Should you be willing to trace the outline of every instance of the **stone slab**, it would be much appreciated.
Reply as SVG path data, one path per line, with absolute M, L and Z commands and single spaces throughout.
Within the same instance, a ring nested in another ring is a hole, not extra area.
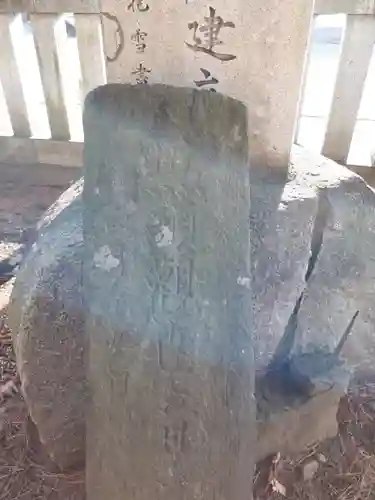
M 112 85 L 98 89 L 88 96 L 84 113 L 85 141 L 84 232 L 85 238 L 84 287 L 88 313 L 86 329 L 90 342 L 89 382 L 92 401 L 88 414 L 88 495 L 94 500 L 106 497 L 116 500 L 131 495 L 134 499 L 211 497 L 247 499 L 251 491 L 254 453 L 255 407 L 253 396 L 253 361 L 250 314 L 249 170 L 247 164 L 247 126 L 246 109 L 241 103 L 215 93 L 161 86 Z

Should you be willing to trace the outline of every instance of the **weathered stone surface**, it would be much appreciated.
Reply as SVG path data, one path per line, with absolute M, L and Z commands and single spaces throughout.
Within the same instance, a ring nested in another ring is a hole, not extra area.
M 49 210 L 39 225 L 37 239 L 18 272 L 9 307 L 9 320 L 13 335 L 17 363 L 22 385 L 22 390 L 33 420 L 37 426 L 41 440 L 56 463 L 63 468 L 79 465 L 84 459 L 84 423 L 85 373 L 83 351 L 84 320 L 81 285 L 82 268 L 82 206 L 81 202 L 82 180 L 63 193 L 61 197 Z
M 326 344 L 332 353 L 357 309 L 361 311 L 342 355 L 351 368 L 372 368 L 374 351 L 373 328 L 375 321 L 372 311 L 373 291 L 372 253 L 374 232 L 373 206 L 375 193 L 356 175 L 335 163 L 296 147 L 293 154 L 293 165 L 287 180 L 273 171 L 253 169 L 251 189 L 252 288 L 255 364 L 258 371 L 264 370 L 273 355 L 292 357 L 291 367 L 306 373 L 307 362 L 294 363 L 299 353 L 311 350 L 310 342 L 318 349 Z M 79 462 L 84 457 L 84 372 L 82 358 L 83 332 L 81 272 L 83 255 L 82 250 L 81 182 L 64 194 L 45 215 L 38 227 L 38 239 L 18 274 L 10 311 L 18 363 L 26 399 L 47 448 L 61 466 L 69 466 Z M 312 392 L 308 398 L 290 401 L 280 389 L 278 403 L 267 416 L 259 414 L 257 458 L 274 451 L 298 452 L 311 441 L 323 439 L 335 433 L 337 404 L 347 387 L 348 372 L 334 368 L 335 378 L 331 379 L 332 371 L 317 370 L 307 385 Z M 161 246 L 169 242 L 169 233 L 162 230 L 159 234 Z M 313 353 L 310 364 L 318 367 L 320 355 Z M 299 297 L 302 302 L 292 314 Z M 102 252 L 102 258 L 110 255 Z M 248 285 L 248 280 L 239 281 Z
M 337 434 L 337 421 L 336 416 L 340 400 L 346 393 L 350 378 L 350 372 L 344 364 L 333 366 L 326 370 L 317 370 L 312 375 L 301 369 L 297 358 L 292 357 L 285 362 L 274 366 L 265 373 L 258 374 L 256 381 L 257 418 L 258 422 L 257 427 L 258 435 L 256 451 L 258 461 L 277 451 L 284 454 L 300 453 L 313 443 L 322 441 Z
M 240 103 L 218 94 L 163 86 L 130 86 L 112 85 L 97 89 L 87 98 L 84 116 L 85 144 L 84 232 L 85 236 L 84 287 L 87 310 L 86 327 L 90 340 L 89 384 L 92 401 L 88 415 L 87 483 L 89 499 L 121 499 L 131 495 L 134 499 L 219 498 L 248 499 L 251 493 L 254 452 L 255 408 L 253 397 L 253 361 L 250 314 L 249 267 L 249 182 L 247 156 L 246 108 Z
M 270 413 L 258 419 L 257 432 L 256 459 L 261 460 L 277 451 L 283 454 L 299 453 L 306 449 L 313 444 L 335 436 L 338 430 L 336 414 L 340 400 L 344 394 L 339 385 L 339 390 L 333 387 L 321 392 L 315 396 L 295 405 L 274 407 Z
M 258 432 L 257 457 L 262 458 L 269 453 L 279 451 L 288 453 L 297 452 L 313 442 L 322 440 L 336 433 L 336 415 L 340 398 L 346 393 L 352 372 L 373 369 L 375 349 L 375 339 L 373 335 L 375 320 L 373 312 L 375 267 L 372 254 L 375 243 L 374 209 L 375 203 L 375 192 L 359 176 L 331 161 L 295 147 L 290 177 L 299 185 L 315 191 L 318 203 L 311 240 L 311 256 L 307 270 L 303 293 L 299 296 L 284 335 L 278 345 L 272 364 L 268 367 L 267 376 L 258 374 Z M 264 387 L 267 378 L 271 394 L 265 392 Z M 289 220 L 290 225 L 299 218 L 299 213 Z
M 300 163 L 304 170 L 306 182 L 316 186 L 319 192 L 321 217 L 316 227 L 317 239 L 316 252 L 316 262 L 304 293 L 297 317 L 295 350 L 311 351 L 311 346 L 327 346 L 332 353 L 357 310 L 359 314 L 352 328 L 352 332 L 344 347 L 342 355 L 353 369 L 373 368 L 375 357 L 375 339 L 374 335 L 375 315 L 374 309 L 375 287 L 375 192 L 357 175 L 331 161 L 320 158 L 320 162 L 300 151 Z
M 305 286 L 305 280 L 311 249 L 312 233 L 318 205 L 316 190 L 305 182 L 304 178 L 296 176 L 287 179 L 274 169 L 253 169 L 251 171 L 251 241 L 252 293 L 255 361 L 257 370 L 262 370 L 271 359 L 283 335 L 296 303 Z
M 259 306 L 254 315 L 256 321 L 261 310 L 270 316 L 279 306 L 278 301 L 267 300 L 267 295 L 278 297 L 274 288 L 281 287 L 281 297 L 287 297 L 288 286 L 294 295 L 289 305 L 290 316 L 277 314 L 263 331 L 256 322 L 257 377 L 258 429 L 257 458 L 261 459 L 269 453 L 279 451 L 288 453 L 299 452 L 307 445 L 334 435 L 337 429 L 336 416 L 340 399 L 347 391 L 351 371 L 366 364 L 373 365 L 374 341 L 359 321 L 365 298 L 370 303 L 373 292 L 371 272 L 371 254 L 369 245 L 360 251 L 352 249 L 373 238 L 371 220 L 375 193 L 356 175 L 335 163 L 296 147 L 288 181 L 280 197 L 283 201 L 285 191 L 291 184 L 297 187 L 296 192 L 306 194 L 299 199 L 301 208 L 285 220 L 284 227 L 293 226 L 298 220 L 300 229 L 306 223 L 306 228 L 299 231 L 303 244 L 290 237 L 285 238 L 286 256 L 278 260 L 277 254 L 278 242 L 283 241 L 274 226 L 266 223 L 257 247 L 253 247 L 253 300 L 256 308 L 259 282 L 266 294 L 259 299 Z M 337 307 L 337 282 L 340 286 L 342 304 L 349 306 L 344 320 L 337 326 L 335 338 L 330 338 L 328 332 L 333 318 L 340 318 L 343 309 Z M 332 241 L 332 231 L 327 223 L 334 212 L 327 200 L 333 198 L 336 203 L 336 219 L 341 221 L 335 232 L 336 241 Z M 341 347 L 352 328 L 358 337 L 355 349 L 351 349 L 349 341 L 343 353 Z M 264 216 L 252 205 L 252 234 Z M 275 224 L 282 202 L 278 210 L 273 210 L 270 203 L 264 202 L 270 213 L 269 219 Z M 278 282 L 279 272 L 289 267 L 293 271 Z M 264 259 L 263 271 L 259 272 L 256 265 L 257 259 Z M 268 230 L 270 248 L 274 251 L 265 254 Z M 255 190 L 253 182 L 252 187 L 260 197 L 268 188 Z M 301 260 L 294 257 L 302 249 L 306 250 Z M 258 348 L 271 345 L 266 355 Z M 270 357 L 273 361 L 265 368 L 263 360 Z M 357 234 L 353 240 L 350 236 L 351 226 Z M 352 208 L 353 201 L 361 214 Z M 322 260 L 325 243 L 327 243 L 326 253 Z M 311 253 L 306 251 L 309 239 Z M 341 225 L 344 231 L 337 232 Z M 262 276 L 267 277 L 262 284 Z M 359 283 L 364 283 L 361 291 Z M 280 326 L 280 318 L 285 323 Z M 306 317 L 309 322 L 307 331 Z

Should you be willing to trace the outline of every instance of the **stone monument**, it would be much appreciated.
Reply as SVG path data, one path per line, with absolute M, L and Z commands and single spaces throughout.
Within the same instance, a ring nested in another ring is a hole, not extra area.
M 247 105 L 251 127 L 249 136 L 252 165 L 257 165 L 287 168 L 298 106 L 300 87 L 313 12 L 314 0 L 212 0 L 136 0 L 102 0 L 102 10 L 106 13 L 103 20 L 108 82 L 159 83 L 217 91 L 240 100 Z
M 246 108 L 239 102 L 216 93 L 158 85 L 108 85 L 95 90 L 87 97 L 84 115 L 85 142 L 84 229 L 84 291 L 86 308 L 86 333 L 89 346 L 88 384 L 91 400 L 87 413 L 87 486 L 89 500 L 120 499 L 232 498 L 247 500 L 251 494 L 253 469 L 255 428 L 254 375 L 251 323 L 249 204 L 250 191 Z
M 160 83 L 219 92 L 242 101 L 247 107 L 248 121 L 251 126 L 248 133 L 252 181 L 251 229 L 254 245 L 252 249 L 253 309 L 257 343 L 256 362 L 258 368 L 265 368 L 282 337 L 297 300 L 304 287 L 305 260 L 309 255 L 316 201 L 314 192 L 297 183 L 286 185 L 293 134 L 298 108 L 300 88 L 313 13 L 314 2 L 310 0 L 252 0 L 248 2 L 237 0 L 216 0 L 210 3 L 203 0 L 161 0 L 156 4 L 154 0 L 102 0 L 104 44 L 107 61 L 108 82 L 127 82 L 136 84 Z M 292 238 L 296 244 L 286 254 L 285 249 Z M 304 216 L 290 224 L 291 217 L 303 212 Z M 284 211 L 277 210 L 282 200 Z
M 153 0 L 102 0 L 108 80 L 138 84 L 139 89 L 102 88 L 90 96 L 86 117 L 86 195 L 85 240 L 89 254 L 85 261 L 87 288 L 91 318 L 98 318 L 98 325 L 88 327 L 94 334 L 91 355 L 98 362 L 89 379 L 98 384 L 96 411 L 89 415 L 91 430 L 102 417 L 108 442 L 97 441 L 103 458 L 103 467 L 91 441 L 89 472 L 91 485 L 114 474 L 113 497 L 125 486 L 118 482 L 124 452 L 116 446 L 119 438 L 124 450 L 138 450 L 135 441 L 149 431 L 153 447 L 162 428 L 165 463 L 186 459 L 181 448 L 197 453 L 197 442 L 205 451 L 218 434 L 223 421 L 211 431 L 206 429 L 214 404 L 203 422 L 194 414 L 188 418 L 167 414 L 171 405 L 156 409 L 157 398 L 137 404 L 135 392 L 169 397 L 178 402 L 178 415 L 204 400 L 212 373 L 185 356 L 211 353 L 215 362 L 227 346 L 228 356 L 238 347 L 224 344 L 228 318 L 235 315 L 219 291 L 231 285 L 233 263 L 225 264 L 229 251 L 238 256 L 249 227 L 242 226 L 246 202 L 244 198 L 234 211 L 228 205 L 237 190 L 235 181 L 245 173 L 239 169 L 229 175 L 225 168 L 235 155 L 235 165 L 244 164 L 244 152 L 249 143 L 251 156 L 250 270 L 238 272 L 235 289 L 251 290 L 254 363 L 247 366 L 248 394 L 252 394 L 251 365 L 256 371 L 256 394 L 258 406 L 258 435 L 256 459 L 276 451 L 293 452 L 336 433 L 336 405 L 346 390 L 349 375 L 343 367 L 323 368 L 352 317 L 356 319 L 352 332 L 360 338 L 355 350 L 350 338 L 344 355 L 358 366 L 365 355 L 371 366 L 373 316 L 371 312 L 373 267 L 368 256 L 372 237 L 373 191 L 348 170 L 295 149 L 288 175 L 290 149 L 313 0 L 255 0 L 247 2 L 220 0 L 207 4 L 201 0 L 163 0 L 155 7 Z M 12 308 L 16 350 L 24 394 L 47 450 L 62 468 L 80 463 L 84 444 L 83 410 L 86 391 L 84 380 L 82 273 L 83 241 L 79 186 L 70 202 L 45 225 L 17 277 Z M 155 467 L 154 483 L 178 496 L 177 482 L 184 487 L 181 473 L 168 466 L 167 480 Z M 289 371 L 304 381 L 298 391 L 288 390 L 274 380 Z M 235 384 L 230 368 L 226 376 L 219 369 L 211 389 L 221 391 L 223 376 L 228 390 Z M 136 401 L 136 411 L 117 417 L 117 400 Z M 194 92 L 172 90 L 164 94 L 164 87 L 144 88 L 155 82 L 195 88 Z M 205 278 L 217 283 L 216 294 L 206 300 Z M 143 478 L 141 470 L 125 461 L 133 482 Z M 328 340 L 329 353 L 309 351 L 310 340 L 319 348 Z M 237 103 L 217 95 L 220 91 L 247 104 L 247 112 Z M 195 285 L 203 295 L 198 309 L 191 294 Z M 153 428 L 147 428 L 145 413 L 154 412 Z M 317 373 L 303 368 L 319 360 Z M 166 331 L 172 347 L 166 350 L 162 333 Z M 145 373 L 155 375 L 152 387 L 147 386 Z M 244 136 L 245 113 L 252 125 Z M 219 344 L 206 340 L 215 330 Z M 149 452 L 146 446 L 136 457 L 135 463 Z M 68 363 L 61 345 L 70 346 Z M 194 247 L 201 249 L 199 262 L 195 260 Z M 150 493 L 151 476 L 142 491 Z M 220 368 L 232 363 L 224 355 Z M 127 354 L 123 360 L 119 353 L 125 345 Z M 175 354 L 176 342 L 185 355 Z M 209 451 L 214 460 L 220 451 Z M 241 225 L 232 222 L 239 216 Z M 133 386 L 134 374 L 140 377 Z M 129 437 L 126 427 L 134 429 Z

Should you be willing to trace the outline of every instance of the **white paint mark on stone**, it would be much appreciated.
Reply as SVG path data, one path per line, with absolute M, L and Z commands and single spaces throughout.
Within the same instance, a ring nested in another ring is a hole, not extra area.
M 150 347 L 151 343 L 152 342 L 148 339 L 144 339 L 141 343 L 140 346 L 142 350 L 144 350 Z
M 167 247 L 168 246 L 172 244 L 173 240 L 173 232 L 166 226 L 162 226 L 160 233 L 156 236 L 156 243 L 159 248 Z
M 240 276 L 239 278 L 238 276 L 237 283 L 238 285 L 243 286 L 250 290 L 251 288 L 251 279 L 248 277 L 244 277 Z
M 232 136 L 234 141 L 236 142 L 240 141 L 242 137 L 240 132 L 240 128 L 238 124 L 237 125 L 236 124 L 232 130 Z
M 108 272 L 115 268 L 119 265 L 120 261 L 112 255 L 110 248 L 106 245 L 101 247 L 98 252 L 94 256 L 93 262 L 95 267 L 98 267 Z
M 126 211 L 127 215 L 130 215 L 136 212 L 137 210 L 137 206 L 134 201 L 130 200 L 127 204 L 126 207 Z

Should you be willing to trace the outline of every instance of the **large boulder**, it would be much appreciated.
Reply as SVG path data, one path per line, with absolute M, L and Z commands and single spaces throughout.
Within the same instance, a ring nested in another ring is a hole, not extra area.
M 86 395 L 84 357 L 84 320 L 82 296 L 82 214 L 81 193 L 83 184 L 82 179 L 68 189 L 47 212 L 38 226 L 36 240 L 18 271 L 9 306 L 9 321 L 13 335 L 14 346 L 23 394 L 29 409 L 31 417 L 38 429 L 40 438 L 53 460 L 62 468 L 78 466 L 84 461 L 85 448 L 84 403 Z
M 256 395 L 258 410 L 258 437 L 256 454 L 258 461 L 277 451 L 284 453 L 300 452 L 313 443 L 334 436 L 337 431 L 336 414 L 340 400 L 347 390 L 350 374 L 348 367 L 322 348 L 324 343 L 320 337 L 315 345 L 316 351 L 311 353 L 298 349 L 298 338 L 296 332 L 299 308 L 314 269 L 319 239 L 316 228 L 321 222 L 320 191 L 344 177 L 357 177 L 345 168 L 334 165 L 337 170 L 330 177 L 325 170 L 333 167 L 330 162 L 321 157 L 316 157 L 296 146 L 293 152 L 293 163 L 286 181 L 278 171 L 252 168 L 251 192 L 252 287 L 256 374 Z
M 350 370 L 369 369 L 373 366 L 375 341 L 372 332 L 375 322 L 372 307 L 375 274 L 372 253 L 375 243 L 374 211 L 375 193 L 359 176 L 334 162 L 295 147 L 288 179 L 273 171 L 252 169 L 251 197 L 252 283 L 243 279 L 243 285 L 252 287 L 255 360 L 257 371 L 258 427 L 257 459 L 275 451 L 297 452 L 312 442 L 334 435 L 337 428 L 335 416 L 339 400 L 347 390 Z M 61 467 L 73 466 L 83 460 L 85 428 L 83 419 L 85 395 L 83 347 L 83 314 L 81 281 L 82 265 L 82 209 L 81 202 L 82 180 L 66 192 L 47 213 L 39 225 L 37 240 L 18 273 L 10 307 L 10 318 L 23 390 L 33 419 L 49 452 Z M 305 380 L 306 392 L 284 391 L 271 374 L 283 365 Z M 334 351 L 357 310 L 359 311 L 340 357 L 347 361 L 345 368 L 334 364 L 327 370 L 320 361 Z M 309 365 L 317 367 L 314 373 L 306 373 Z M 263 389 L 271 387 L 271 398 Z
M 305 172 L 311 179 L 315 177 L 319 200 L 319 218 L 315 226 L 316 240 L 314 262 L 297 315 L 295 351 L 310 351 L 316 346 L 325 346 L 331 353 L 335 350 L 352 319 L 356 316 L 347 340 L 341 348 L 343 356 L 355 371 L 373 370 L 375 358 L 375 338 L 374 334 L 375 318 L 374 302 L 375 298 L 375 192 L 362 178 L 332 161 L 326 160 L 320 169 L 312 160 L 305 167 Z
M 253 311 L 255 363 L 258 371 L 265 369 L 270 362 L 282 338 L 299 297 L 305 287 L 305 277 L 310 256 L 313 228 L 318 206 L 316 190 L 297 175 L 287 177 L 274 169 L 254 168 L 251 171 L 251 214 L 250 221 L 251 235 L 252 297 Z

